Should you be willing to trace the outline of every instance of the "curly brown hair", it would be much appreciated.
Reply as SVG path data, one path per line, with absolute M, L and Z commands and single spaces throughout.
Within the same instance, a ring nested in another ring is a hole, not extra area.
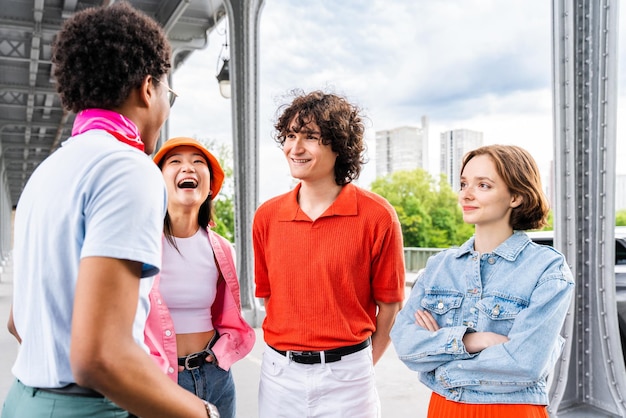
M 275 130 L 274 139 L 282 147 L 290 130 L 292 122 L 295 122 L 295 130 L 298 132 L 312 122 L 316 123 L 320 129 L 321 144 L 330 145 L 332 150 L 338 155 L 335 164 L 335 182 L 339 185 L 345 185 L 359 177 L 362 166 L 365 162 L 364 154 L 366 149 L 363 139 L 364 133 L 364 126 L 360 109 L 356 106 L 348 102 L 346 98 L 334 94 L 330 94 L 319 91 L 314 91 L 307 94 L 300 90 L 295 90 L 290 93 L 296 98 L 290 104 L 281 106 L 278 110 L 284 109 L 274 126 Z
M 538 229 L 546 226 L 549 209 L 548 201 L 543 191 L 539 169 L 534 159 L 529 152 L 519 146 L 509 145 L 487 145 L 468 152 L 464 157 L 461 168 L 461 174 L 469 161 L 476 156 L 485 155 L 491 158 L 498 174 L 503 180 L 512 195 L 516 195 L 522 198 L 522 203 L 511 211 L 510 226 L 515 230 L 523 230 Z
M 109 7 L 88 8 L 76 13 L 64 23 L 53 44 L 52 58 L 58 93 L 65 108 L 77 113 L 82 110 L 90 108 L 112 109 L 121 105 L 133 89 L 139 87 L 146 76 L 150 75 L 158 79 L 169 72 L 171 65 L 171 47 L 162 29 L 156 21 L 124 2 L 118 2 Z

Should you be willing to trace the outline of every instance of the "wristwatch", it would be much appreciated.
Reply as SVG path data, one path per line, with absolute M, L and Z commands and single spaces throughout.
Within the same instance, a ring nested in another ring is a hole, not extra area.
M 205 405 L 207 413 L 208 418 L 220 418 L 220 415 L 218 410 L 215 405 L 212 404 L 206 401 L 203 401 Z

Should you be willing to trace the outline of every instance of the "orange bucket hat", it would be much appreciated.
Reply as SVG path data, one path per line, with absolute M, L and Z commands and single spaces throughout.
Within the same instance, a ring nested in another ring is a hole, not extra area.
M 224 172 L 215 156 L 207 150 L 205 146 L 195 139 L 186 137 L 178 137 L 167 140 L 157 152 L 153 159 L 156 164 L 159 165 L 168 152 L 177 147 L 182 146 L 190 146 L 195 148 L 203 154 L 207 158 L 211 171 L 211 182 L 210 189 L 212 193 L 212 198 L 213 200 L 220 190 L 225 176 Z

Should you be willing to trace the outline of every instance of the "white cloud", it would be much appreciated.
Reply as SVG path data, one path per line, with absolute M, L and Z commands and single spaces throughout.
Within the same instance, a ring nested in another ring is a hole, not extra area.
M 414 0 L 376 0 L 365 2 L 354 0 L 313 0 L 306 2 L 295 0 L 267 0 L 261 14 L 260 42 L 259 177 L 261 201 L 288 190 L 292 183 L 284 158 L 271 137 L 276 108 L 285 101 L 283 95 L 293 88 L 330 90 L 345 95 L 362 108 L 371 122 L 367 132 L 370 162 L 365 166 L 360 183 L 367 186 L 374 176 L 374 131 L 406 125 L 419 126 L 422 114 L 430 118 L 431 154 L 437 152 L 440 131 L 450 129 L 465 128 L 483 131 L 486 143 L 515 143 L 527 148 L 536 158 L 543 170 L 547 170 L 552 153 L 551 28 L 551 3 L 544 0 Z M 170 134 L 231 141 L 231 101 L 220 98 L 215 77 L 219 52 L 223 41 L 223 30 L 210 33 L 208 49 L 194 52 L 174 75 L 173 87 L 181 95 L 172 112 Z M 431 170 L 438 164 L 431 159 Z

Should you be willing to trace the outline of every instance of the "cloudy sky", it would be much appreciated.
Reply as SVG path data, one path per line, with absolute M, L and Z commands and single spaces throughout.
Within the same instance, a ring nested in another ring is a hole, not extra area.
M 428 116 L 430 123 L 430 171 L 438 172 L 439 134 L 445 130 L 466 128 L 484 132 L 485 144 L 497 143 L 522 145 L 532 153 L 546 175 L 552 156 L 551 24 L 551 2 L 543 0 L 373 0 L 365 2 L 358 0 L 266 0 L 261 16 L 260 37 L 260 161 L 259 196 L 261 203 L 274 195 L 288 191 L 292 181 L 284 157 L 271 138 L 277 107 L 285 102 L 285 94 L 295 88 L 310 90 L 321 89 L 342 94 L 362 108 L 368 119 L 366 135 L 369 160 L 358 183 L 366 188 L 375 176 L 375 131 L 404 126 L 421 126 L 421 116 Z M 173 87 L 180 95 L 170 116 L 170 136 L 191 136 L 202 140 L 231 141 L 231 101 L 220 97 L 216 78 L 218 58 L 224 39 L 222 27 L 210 34 L 208 48 L 193 53 L 173 75 Z M 626 174 L 626 167 L 619 167 L 619 158 L 625 151 L 618 143 L 618 172 Z

